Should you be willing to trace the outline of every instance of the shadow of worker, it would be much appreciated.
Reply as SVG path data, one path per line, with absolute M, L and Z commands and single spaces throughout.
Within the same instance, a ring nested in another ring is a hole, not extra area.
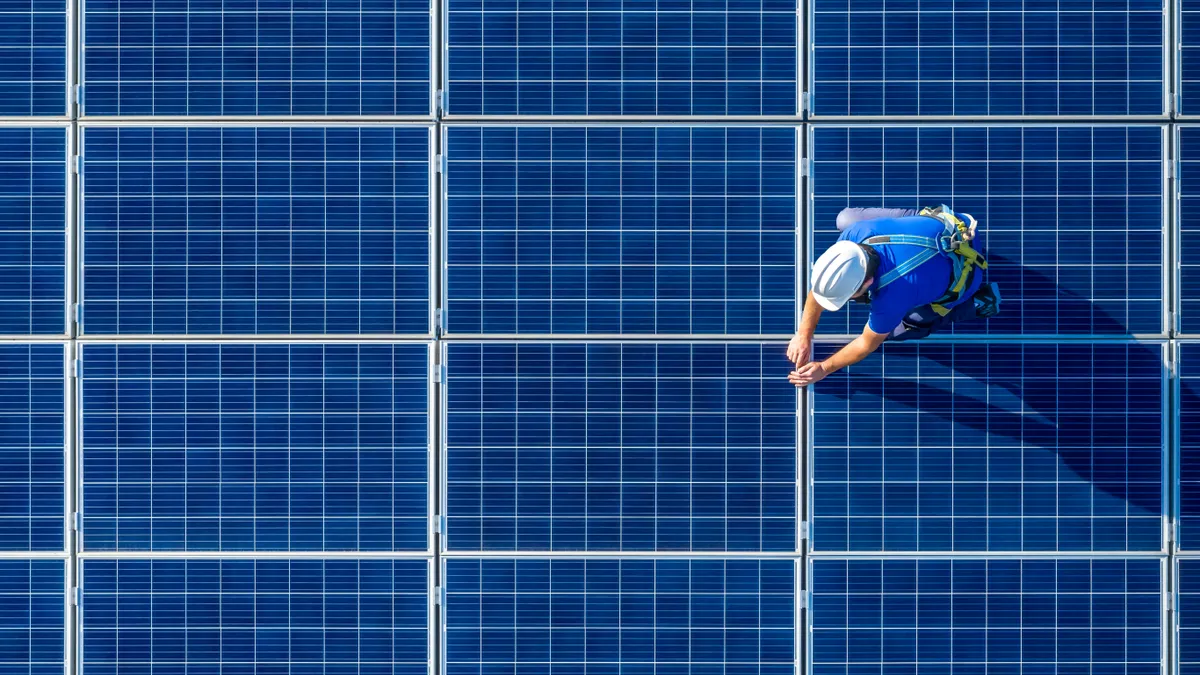
M 1054 307 L 1063 317 L 1091 317 L 1091 334 L 1117 337 L 1100 342 L 1058 340 L 988 342 L 980 339 L 984 320 L 974 319 L 955 336 L 946 331 L 924 340 L 884 344 L 879 353 L 814 385 L 817 518 L 821 510 L 821 447 L 850 441 L 850 468 L 860 445 L 886 465 L 891 447 L 916 446 L 918 483 L 927 480 L 919 474 L 935 475 L 952 484 L 967 482 L 984 494 L 949 494 L 943 509 L 957 513 L 962 501 L 967 511 L 1021 518 L 1023 550 L 1159 550 L 1162 546 L 1161 517 L 1164 513 L 1165 369 L 1163 345 L 1120 340 L 1128 333 L 1124 324 L 1087 299 L 1060 287 L 1041 272 L 989 254 L 989 281 L 997 281 L 1006 299 L 1001 313 L 987 322 L 1015 321 L 1024 327 L 1018 305 L 1025 289 L 1054 289 L 1035 304 Z M 1043 520 L 1041 527 L 1024 522 L 1031 518 Z M 830 421 L 829 434 L 823 428 L 823 416 Z

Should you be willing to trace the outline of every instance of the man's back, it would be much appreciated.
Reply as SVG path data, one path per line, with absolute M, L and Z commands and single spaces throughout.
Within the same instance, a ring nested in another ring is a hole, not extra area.
M 899 325 L 904 317 L 914 309 L 927 305 L 942 297 L 952 282 L 953 266 L 948 258 L 939 254 L 882 289 L 874 292 L 868 326 L 877 333 L 889 333 Z M 859 222 L 844 230 L 839 239 L 861 243 L 873 236 L 903 234 L 936 238 L 944 232 L 943 222 L 923 215 L 896 218 L 882 218 Z M 897 266 L 925 250 L 917 245 L 889 244 L 874 248 L 879 257 L 879 266 L 875 275 L 876 282 Z M 963 300 L 969 298 L 979 285 L 981 275 L 976 275 L 976 279 L 962 296 Z

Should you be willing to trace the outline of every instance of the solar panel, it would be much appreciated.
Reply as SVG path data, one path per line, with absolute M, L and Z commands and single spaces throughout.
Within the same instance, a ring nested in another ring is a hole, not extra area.
M 82 350 L 82 543 L 88 550 L 221 551 L 423 551 L 428 548 L 429 348 L 424 344 L 225 344 L 86 345 Z
M 0 670 L 11 675 L 63 675 L 65 654 L 65 620 L 66 592 L 64 579 L 65 565 L 64 560 L 34 560 L 0 559 L 0 646 L 4 652 L 0 659 Z
M 816 115 L 1162 115 L 1165 110 L 1165 12 L 1157 0 L 1112 3 L 1083 0 L 1062 3 L 1030 5 L 1019 0 L 856 2 L 849 0 L 816 0 L 811 6 L 812 94 L 810 105 Z
M 0 551 L 64 551 L 65 446 L 64 429 L 65 405 L 65 353 L 62 344 L 42 344 L 30 345 L 0 344 L 0 441 Z
M 889 345 L 868 360 L 831 376 L 813 387 L 813 551 L 1008 551 L 1161 551 L 1163 547 L 1163 473 L 1165 401 L 1164 347 L 1159 344 L 1085 343 L 929 344 Z
M 1183 334 L 1200 334 L 1200 263 L 1196 262 L 1200 254 L 1200 169 L 1200 128 L 1189 126 L 1179 126 L 1175 128 L 1177 136 L 1176 147 L 1176 163 L 1178 170 L 1176 181 L 1176 210 L 1178 233 L 1178 253 L 1176 257 L 1178 280 L 1178 329 Z
M 1157 675 L 1163 672 L 1162 561 L 1155 559 L 933 559 L 847 560 L 817 559 L 811 563 L 812 674 L 833 675 L 904 668 L 908 672 L 1049 673 L 1062 675 L 1081 672 Z
M 1175 39 L 1176 47 L 1176 67 L 1178 112 L 1187 115 L 1195 115 L 1200 109 L 1200 90 L 1197 86 L 1197 82 L 1200 78 L 1197 68 L 1200 64 L 1197 58 L 1200 54 L 1196 47 L 1200 45 L 1200 36 L 1197 32 L 1200 27 L 1200 4 L 1192 0 L 1177 0 L 1176 8 L 1178 23 Z
M 1177 561 L 1177 573 L 1175 586 L 1177 601 L 1176 606 L 1178 659 L 1176 672 L 1180 675 L 1194 675 L 1200 671 L 1200 559 L 1181 559 Z
M 466 334 L 780 334 L 794 331 L 796 310 L 796 130 L 783 127 L 567 127 L 454 127 L 447 130 L 448 178 L 446 192 L 446 299 L 448 332 Z
M 990 264 L 986 279 L 999 283 L 1005 303 L 997 318 L 959 323 L 954 333 L 1014 335 L 1159 335 L 1165 332 L 1164 199 L 1164 128 L 1160 126 L 893 126 L 815 127 L 811 130 L 813 245 L 810 255 L 815 258 L 836 240 L 835 216 L 846 206 L 912 208 L 944 204 L 978 218 L 981 246 Z M 849 312 L 821 317 L 822 333 L 859 333 L 866 322 L 866 310 L 854 306 Z
M 66 114 L 67 76 L 66 72 L 68 7 L 66 0 L 3 0 L 0 4 L 0 21 L 3 25 L 0 35 L 0 116 L 62 116 Z
M 93 116 L 130 115 L 185 116 L 335 116 L 431 115 L 431 8 L 428 0 L 307 1 L 303 0 L 207 0 L 192 2 L 173 0 L 86 0 L 83 4 L 82 78 L 86 114 Z
M 795 671 L 795 562 L 788 560 L 661 560 L 625 559 L 447 559 L 444 656 L 447 675 L 477 675 L 482 672 L 548 672 L 552 669 L 608 673 L 754 673 L 762 675 L 792 675 Z
M 133 672 L 209 673 L 361 673 L 365 675 L 427 675 L 429 671 L 429 564 L 423 560 L 200 560 L 193 559 L 107 560 L 91 559 L 82 563 L 82 627 L 81 672 L 87 675 L 110 675 Z
M 1177 402 L 1179 419 L 1177 429 L 1179 449 L 1179 470 L 1178 474 L 1179 506 L 1177 544 L 1180 549 L 1189 550 L 1200 549 L 1200 343 L 1180 343 L 1177 347 L 1176 367 L 1178 374 L 1178 391 Z
M 66 147 L 67 131 L 63 127 L 8 128 L 0 128 L 0 333 L 15 335 L 51 334 L 65 334 L 66 168 Z M 5 68 L 3 43 L 6 26 L 0 33 L 0 73 Z M 4 107 L 4 77 L 0 74 L 0 110 Z M 5 11 L 0 3 L 0 24 L 5 20 Z
M 430 130 L 425 127 L 130 127 L 85 129 L 83 269 L 83 330 L 90 334 L 428 334 L 430 330 Z
M 795 551 L 797 395 L 785 377 L 790 367 L 783 345 L 694 344 L 454 343 L 446 345 L 445 433 L 447 549 L 475 551 Z
M 446 110 L 452 115 L 669 115 L 792 116 L 797 114 L 797 6 L 792 0 L 664 0 L 660 2 L 604 0 L 452 0 L 446 4 Z

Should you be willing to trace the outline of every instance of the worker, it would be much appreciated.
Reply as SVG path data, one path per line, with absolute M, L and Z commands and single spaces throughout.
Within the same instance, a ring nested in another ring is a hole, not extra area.
M 922 209 L 847 208 L 837 216 L 840 238 L 815 261 L 810 286 L 797 335 L 791 340 L 786 354 L 797 368 L 789 374 L 789 380 L 798 387 L 813 384 L 840 369 L 860 362 L 886 341 L 896 342 L 922 338 L 961 320 L 994 316 L 999 310 L 1001 299 L 997 285 L 982 283 L 986 262 L 970 243 L 976 239 L 977 221 L 969 214 L 959 214 L 944 206 Z M 869 305 L 870 315 L 861 335 L 823 361 L 812 361 L 812 340 L 822 311 L 838 311 L 850 300 Z

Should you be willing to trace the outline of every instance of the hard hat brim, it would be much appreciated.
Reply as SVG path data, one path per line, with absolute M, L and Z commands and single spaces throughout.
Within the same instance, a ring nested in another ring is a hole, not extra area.
M 814 300 L 824 309 L 828 311 L 838 311 L 845 303 L 838 304 L 831 299 L 825 297 L 814 293 L 813 296 Z

